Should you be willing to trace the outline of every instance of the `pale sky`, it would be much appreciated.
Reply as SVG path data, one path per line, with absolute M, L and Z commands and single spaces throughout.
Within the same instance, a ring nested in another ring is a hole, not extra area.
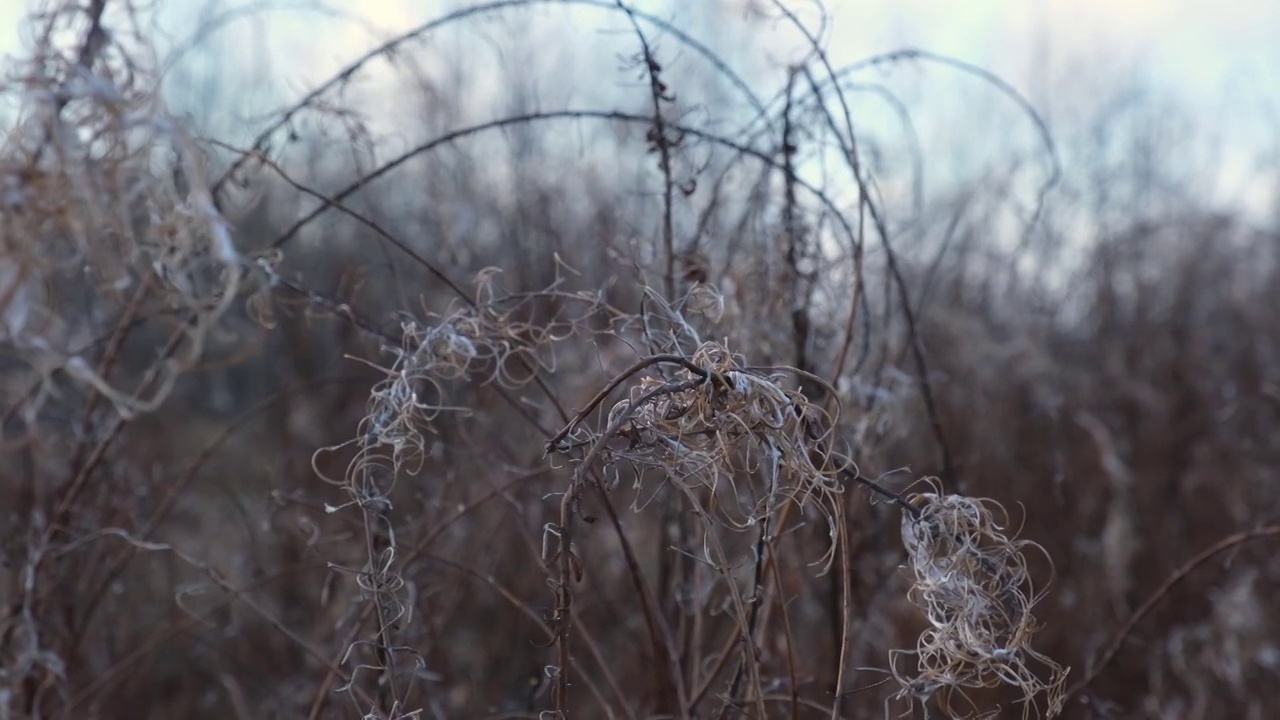
M 1102 102 L 1125 83 L 1147 86 L 1159 99 L 1174 101 L 1187 109 L 1199 129 L 1220 139 L 1223 159 L 1242 187 L 1257 187 L 1247 174 L 1252 160 L 1268 152 L 1274 164 L 1280 121 L 1280 3 L 1275 0 L 965 0 L 826 0 L 832 26 L 827 45 L 834 65 L 907 46 L 949 55 L 994 71 L 1025 94 L 1051 121 L 1088 111 L 1088 102 Z M 255 72 L 271 78 L 283 104 L 369 48 L 377 35 L 387 36 L 439 15 L 446 7 L 472 3 L 395 0 L 330 0 L 323 6 L 349 18 L 316 12 L 308 0 L 157 0 L 168 18 L 192 17 L 202 9 L 257 5 L 277 8 L 228 23 L 221 38 L 244 51 L 226 62 L 230 69 L 250 56 Z M 971 106 L 948 107 L 942 99 L 932 109 L 925 100 L 944 97 L 953 87 L 978 86 L 943 69 L 907 70 L 922 77 L 913 108 L 925 133 L 954 124 L 955 112 Z M 592 11 L 573 11 L 577 27 L 549 40 L 551 51 L 573 37 L 584 43 L 601 43 L 601 27 L 616 28 L 617 19 Z M 24 0 L 0 0 L 0 56 L 15 52 Z M 761 59 L 785 60 L 798 38 L 781 23 L 758 50 Z M 637 7 L 678 20 L 701 0 L 638 0 Z M 812 3 L 787 1 L 804 18 L 813 18 Z M 633 38 L 606 35 L 602 41 L 626 43 L 629 54 Z M 616 61 L 600 67 L 613 82 L 618 72 Z M 704 0 L 740 8 L 745 0 Z M 877 82 L 885 77 L 872 70 L 866 78 Z M 956 133 L 973 132 L 964 125 Z
M 915 0 L 829 0 L 826 4 L 835 28 L 829 48 L 836 64 L 907 44 L 977 62 L 1011 79 L 1024 81 L 1031 66 L 1046 57 L 1054 68 L 1095 60 L 1103 70 L 1112 62 L 1145 61 L 1159 80 L 1183 88 L 1189 95 L 1206 97 L 1218 94 L 1232 83 L 1242 82 L 1275 96 L 1280 93 L 1280 42 L 1275 41 L 1280 22 L 1280 3 L 1270 0 L 1229 0 L 1221 3 L 1196 0 Z M 266 15 L 273 35 L 291 37 L 338 56 L 360 51 L 367 32 L 324 22 L 316 34 L 315 14 L 287 9 L 305 4 L 296 0 L 273 2 L 222 1 L 211 6 L 273 5 L 284 9 Z M 391 33 L 438 14 L 440 8 L 463 3 L 397 0 L 333 0 L 323 5 L 361 17 Z M 32 0 L 0 1 L 0 54 L 12 53 L 18 46 L 18 26 Z M 202 0 L 157 0 L 169 12 L 195 12 L 209 4 Z M 635 5 L 661 14 L 673 4 L 668 0 L 639 0 Z M 789 5 L 809 18 L 811 3 L 789 0 Z M 705 2 L 735 5 L 741 1 L 707 0 Z M 704 0 L 683 0 L 691 5 Z
M 901 45 L 912 45 L 982 63 L 1007 75 L 1022 72 L 1037 52 L 1048 52 L 1056 62 L 1068 62 L 1080 56 L 1119 60 L 1146 59 L 1165 81 L 1184 85 L 1192 93 L 1214 93 L 1234 76 L 1250 77 L 1271 93 L 1280 92 L 1280 46 L 1275 40 L 1280 23 L 1280 4 L 1271 0 L 1232 0 L 1214 3 L 1198 0 L 969 0 L 830 0 L 826 3 L 836 31 L 829 49 L 836 60 L 851 59 Z M 392 33 L 431 16 L 437 8 L 453 4 L 399 0 L 337 0 L 325 4 L 368 19 L 373 24 Z M 310 42 L 339 52 L 345 41 L 358 40 L 362 34 L 340 31 L 319 37 L 310 33 L 311 15 L 302 13 L 290 22 L 290 10 L 282 10 L 271 19 L 273 30 L 302 34 Z M 11 0 L 0 4 L 0 53 L 11 53 L 18 46 L 18 25 L 31 1 Z M 168 11 L 196 10 L 207 3 L 196 0 L 158 0 Z M 641 0 L 633 4 L 661 13 L 670 3 L 664 0 Z M 808 2 L 789 2 L 808 17 Z M 253 3 L 288 8 L 300 2 Z M 225 0 L 227 6 L 249 4 L 240 0 Z

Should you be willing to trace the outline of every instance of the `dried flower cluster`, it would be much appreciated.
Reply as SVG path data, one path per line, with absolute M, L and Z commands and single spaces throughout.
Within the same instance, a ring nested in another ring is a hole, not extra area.
M 832 497 L 842 491 L 838 476 L 845 468 L 821 449 L 831 436 L 824 411 L 807 400 L 799 391 L 785 387 L 785 373 L 749 367 L 743 358 L 719 343 L 705 342 L 686 359 L 673 356 L 661 363 L 672 367 L 662 376 L 646 375 L 629 387 L 626 397 L 605 413 L 606 432 L 622 441 L 601 449 L 600 460 L 614 480 L 629 469 L 633 473 L 635 489 L 640 490 L 646 470 L 658 469 L 662 478 L 696 498 L 698 488 L 708 491 L 703 511 L 739 531 L 754 527 L 789 499 L 804 506 L 812 502 L 833 522 Z M 598 443 L 603 437 L 579 425 L 560 444 L 584 445 Z M 742 469 L 759 476 L 763 485 L 759 488 L 740 487 L 737 479 Z
M 208 335 L 237 300 L 248 273 L 234 245 L 228 223 L 217 210 L 206 181 L 209 175 L 202 150 L 169 114 L 156 91 L 157 77 L 141 30 L 129 7 L 59 3 L 31 18 L 39 32 L 33 56 L 12 65 L 0 88 L 0 96 L 19 107 L 19 116 L 0 142 L 0 336 L 22 350 L 45 381 L 57 369 L 93 388 L 125 415 L 154 410 L 169 394 L 178 375 L 202 356 Z M 156 313 L 172 314 L 180 340 L 143 389 L 109 381 L 85 358 L 105 323 L 123 313 L 130 320 Z M 30 419 L 40 411 L 38 400 L 24 410 Z M 113 32 L 103 29 L 109 19 Z
M 988 505 L 990 501 L 933 492 L 917 494 L 911 499 L 919 514 L 903 513 L 902 538 L 914 580 L 909 599 L 925 614 L 930 626 L 921 633 L 916 650 L 895 652 L 891 657 L 891 669 L 901 686 L 900 697 L 928 698 L 936 692 L 995 687 L 1004 684 L 1021 689 L 1024 700 L 1024 717 L 1037 710 L 1037 697 L 1044 692 L 1048 717 L 1061 712 L 1066 670 L 1031 647 L 1030 642 L 1038 627 L 1031 610 L 1044 594 L 1033 587 L 1025 551 L 1041 549 L 1034 542 L 1007 537 Z M 915 669 L 899 667 L 907 655 L 915 656 Z M 1032 664 L 1039 664 L 1047 680 L 1032 670 Z

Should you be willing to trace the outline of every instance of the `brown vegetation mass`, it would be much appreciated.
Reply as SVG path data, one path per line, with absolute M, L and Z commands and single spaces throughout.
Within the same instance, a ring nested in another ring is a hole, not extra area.
M 386 42 L 269 122 L 248 148 L 202 136 L 169 113 L 143 13 L 122 0 L 57 3 L 31 16 L 35 49 L 8 68 L 2 95 L 17 108 L 0 145 L 0 323 L 4 469 L 0 479 L 0 717 L 445 718 L 1263 717 L 1280 703 L 1280 566 L 1269 546 L 1280 532 L 1280 317 L 1277 231 L 1219 215 L 1176 190 L 1146 206 L 1072 191 L 1048 128 L 1011 86 L 977 68 L 917 50 L 873 58 L 861 67 L 909 64 L 975 76 L 1028 115 L 1047 169 L 1012 250 L 989 241 L 1012 187 L 977 187 L 896 218 L 868 166 L 876 144 L 855 131 L 850 105 L 856 69 L 832 68 L 812 27 L 781 3 L 759 10 L 812 44 L 769 102 L 692 34 L 620 2 L 580 2 L 623 28 L 637 108 L 543 110 L 513 102 L 508 115 L 448 126 L 397 156 L 365 150 L 372 137 L 341 93 L 370 63 L 410 53 L 429 33 L 493 14 L 539 12 L 537 1 L 476 4 Z M 676 52 L 697 58 L 756 114 L 745 126 L 681 89 L 696 83 L 663 67 Z M 339 144 L 358 157 L 352 170 L 299 170 L 309 146 L 314 164 Z M 594 151 L 567 172 L 561 149 L 585 136 Z M 1123 221 L 1096 222 L 1079 238 L 1079 219 L 1120 210 Z

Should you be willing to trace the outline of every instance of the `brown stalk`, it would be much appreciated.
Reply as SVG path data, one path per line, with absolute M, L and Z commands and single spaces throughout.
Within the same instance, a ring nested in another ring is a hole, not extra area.
M 1172 590 L 1196 570 L 1218 555 L 1233 548 L 1258 540 L 1280 537 L 1280 525 L 1269 525 L 1236 533 L 1223 538 L 1198 553 L 1173 572 L 1130 616 L 1114 635 L 1088 673 L 1065 693 L 1063 700 L 1064 704 L 1081 693 L 1097 680 L 1114 659 L 1123 644 L 1139 623 L 1146 616 L 1161 602 L 1169 596 Z

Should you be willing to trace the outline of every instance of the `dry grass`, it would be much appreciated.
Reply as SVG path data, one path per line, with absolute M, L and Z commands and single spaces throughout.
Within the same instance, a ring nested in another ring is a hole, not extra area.
M 763 100 L 697 38 L 621 2 L 580 2 L 630 34 L 644 109 L 525 109 L 444 130 L 398 156 L 342 173 L 309 174 L 274 141 L 308 122 L 339 124 L 356 150 L 374 137 L 339 100 L 348 80 L 434 31 L 490 14 L 541 12 L 536 1 L 473 6 L 388 41 L 277 117 L 248 149 L 202 137 L 166 109 L 143 10 L 120 0 L 53 4 L 32 14 L 33 52 L 8 68 L 0 94 L 19 108 L 0 145 L 0 389 L 5 401 L 0 633 L 0 718 L 145 717 L 419 718 L 1262 717 L 1279 702 L 1280 639 L 1274 602 L 1280 568 L 1263 545 L 1276 537 L 1280 345 L 1274 229 L 1262 232 L 1194 208 L 1091 237 L 1077 275 L 1060 284 L 1061 263 L 1034 264 L 1071 222 L 1055 225 L 1056 148 L 1036 116 L 1054 164 L 1016 255 L 996 251 L 978 188 L 949 216 L 924 208 L 909 233 L 898 232 L 862 158 L 871 149 L 848 114 L 853 71 L 831 67 L 809 25 L 779 4 L 767 12 L 813 45 L 774 100 Z M 548 167 L 567 126 L 601 129 L 611 162 L 519 176 L 531 204 L 496 202 L 479 142 L 494 132 L 529 133 L 510 164 Z M 673 45 L 701 59 L 759 113 L 745 126 L 680 92 L 692 79 L 662 66 Z M 1010 87 L 970 66 L 915 51 L 874 58 L 869 66 L 921 61 L 978 75 L 1029 109 Z M 394 212 L 384 179 L 412 176 L 423 194 Z M 450 209 L 466 205 L 479 220 L 460 233 Z M 632 178 L 614 160 L 649 158 Z M 631 182 L 657 189 L 639 200 L 621 190 Z M 857 190 L 844 204 L 825 188 Z

